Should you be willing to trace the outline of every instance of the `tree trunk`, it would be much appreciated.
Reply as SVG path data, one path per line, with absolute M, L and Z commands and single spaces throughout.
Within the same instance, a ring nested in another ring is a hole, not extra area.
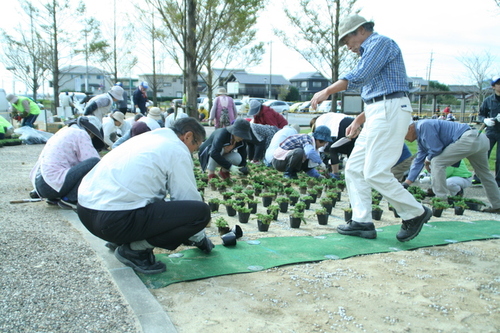
M 197 102 L 197 70 L 196 47 L 196 0 L 186 0 L 187 4 L 187 13 L 186 50 L 185 54 L 186 62 L 186 78 L 185 82 L 186 88 L 186 112 L 189 117 L 197 117 L 197 112 L 196 108 Z

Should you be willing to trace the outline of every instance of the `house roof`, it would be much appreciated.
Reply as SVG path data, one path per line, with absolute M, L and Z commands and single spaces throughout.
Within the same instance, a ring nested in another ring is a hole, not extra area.
M 63 67 L 60 69 L 61 73 L 83 74 L 87 74 L 87 67 L 85 66 L 76 65 L 74 66 L 69 66 Z M 95 74 L 110 74 L 105 71 L 96 67 L 92 66 L 88 66 L 88 73 Z
M 311 79 L 320 79 L 329 80 L 323 76 L 320 72 L 302 72 L 291 78 L 290 81 L 304 80 Z
M 232 74 L 232 75 L 237 82 L 244 84 L 262 84 L 266 81 L 268 81 L 270 76 L 265 74 L 251 74 L 244 72 L 236 72 Z M 271 75 L 271 85 L 290 85 L 290 82 L 281 75 Z

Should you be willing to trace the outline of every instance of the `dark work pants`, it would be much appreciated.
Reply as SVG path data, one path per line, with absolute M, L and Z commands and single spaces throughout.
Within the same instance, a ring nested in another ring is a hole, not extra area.
M 125 211 L 97 211 L 78 205 L 77 212 L 80 219 L 87 229 L 96 236 L 107 241 L 119 244 L 128 244 L 135 241 L 145 240 L 153 246 L 173 250 L 192 236 L 204 229 L 211 219 L 209 206 L 201 201 L 169 201 L 159 200 L 142 208 Z
M 281 160 L 273 159 L 272 164 L 275 169 L 279 171 L 290 172 L 294 172 L 296 173 L 302 171 L 307 171 L 312 168 L 308 168 L 308 162 L 307 158 L 303 163 L 305 153 L 302 148 L 297 148 L 288 153 L 285 160 Z
M 99 158 L 89 158 L 70 168 L 67 174 L 62 187 L 60 191 L 58 192 L 48 185 L 40 174 L 37 175 L 35 182 L 35 187 L 38 194 L 43 198 L 54 200 L 66 197 L 69 202 L 76 203 L 77 201 L 77 194 L 78 188 L 83 178 L 100 160 Z

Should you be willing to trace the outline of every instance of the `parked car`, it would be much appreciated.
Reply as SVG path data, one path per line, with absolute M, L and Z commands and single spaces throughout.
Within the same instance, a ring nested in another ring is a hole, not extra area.
M 302 105 L 304 103 L 302 102 L 299 102 L 292 104 L 289 109 L 290 112 L 296 112 L 298 111 L 298 107 Z
M 330 112 L 331 110 L 332 101 L 330 100 L 325 100 L 318 106 L 317 111 L 320 112 Z
M 279 113 L 288 112 L 290 108 L 288 104 L 286 102 L 277 100 L 269 100 L 265 102 L 264 101 L 263 105 L 267 106 Z
M 303 102 L 302 105 L 299 106 L 297 110 L 299 112 L 310 112 L 310 108 L 311 102 L 309 101 L 305 101 L 307 102 Z

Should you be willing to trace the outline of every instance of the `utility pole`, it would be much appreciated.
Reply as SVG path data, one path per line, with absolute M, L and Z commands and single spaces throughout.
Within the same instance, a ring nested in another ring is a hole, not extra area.
M 269 85 L 269 89 L 268 98 L 271 99 L 272 94 L 271 89 L 272 91 L 272 41 L 270 41 L 270 70 Z
M 428 70 L 427 77 L 427 81 L 430 81 L 431 76 L 431 72 L 433 59 L 433 53 L 431 50 L 430 60 Z

